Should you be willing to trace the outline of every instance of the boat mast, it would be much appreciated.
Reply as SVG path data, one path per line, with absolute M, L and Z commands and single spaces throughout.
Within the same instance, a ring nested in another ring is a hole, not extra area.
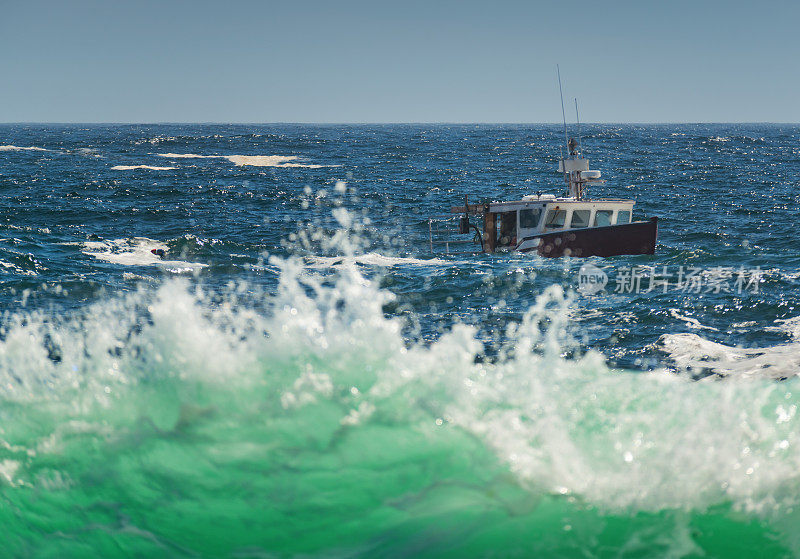
M 565 139 L 567 151 L 565 156 L 562 150 L 559 161 L 559 169 L 562 173 L 568 189 L 568 195 L 579 201 L 583 198 L 584 184 L 599 182 L 600 171 L 590 171 L 588 161 L 583 158 L 581 130 L 577 98 L 574 99 L 578 132 L 578 139 L 569 138 L 567 128 L 563 95 L 563 89 L 560 74 L 560 68 L 557 64 L 557 69 Z
M 563 93 L 561 80 L 560 73 L 560 68 L 557 63 L 557 70 L 558 76 L 560 97 L 561 103 L 563 124 L 564 128 L 565 144 L 569 145 L 568 144 L 568 136 L 564 104 L 563 97 Z
M 562 112 L 562 116 L 564 131 L 565 142 L 567 149 L 567 153 L 569 156 L 569 140 L 568 136 L 564 105 L 563 96 L 563 92 L 561 79 L 560 72 L 560 67 L 557 63 L 557 71 Z M 562 164 L 564 171 L 564 180 L 568 187 L 571 192 L 571 183 L 566 167 L 563 163 L 564 162 L 563 153 L 562 155 Z
M 579 157 L 583 158 L 582 145 L 581 128 L 580 123 L 577 98 L 574 98 L 576 114 L 576 119 L 578 134 L 578 151 Z

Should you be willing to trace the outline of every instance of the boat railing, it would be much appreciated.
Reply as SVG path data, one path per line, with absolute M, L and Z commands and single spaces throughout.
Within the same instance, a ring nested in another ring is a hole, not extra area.
M 473 237 L 459 233 L 459 221 L 462 216 L 456 215 L 442 215 L 428 218 L 429 240 L 429 244 L 431 253 L 437 252 L 442 249 L 447 254 L 473 252 L 465 249 L 454 252 L 451 248 L 458 248 L 467 245 L 472 245 L 480 241 L 475 241 Z

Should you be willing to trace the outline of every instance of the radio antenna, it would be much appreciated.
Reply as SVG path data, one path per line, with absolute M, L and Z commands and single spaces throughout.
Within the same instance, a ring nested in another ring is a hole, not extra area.
M 581 130 L 580 123 L 577 98 L 574 98 L 575 103 L 576 117 L 578 132 L 578 145 L 580 157 L 583 157 L 582 146 Z
M 561 81 L 560 72 L 560 68 L 557 63 L 557 70 L 559 85 L 560 98 L 561 100 L 562 116 L 564 127 L 565 142 L 568 146 L 569 142 L 568 137 L 564 106 L 562 85 Z M 568 150 L 569 153 L 569 147 Z

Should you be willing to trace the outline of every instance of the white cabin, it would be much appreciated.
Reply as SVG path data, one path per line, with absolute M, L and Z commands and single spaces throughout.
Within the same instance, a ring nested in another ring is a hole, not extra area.
M 634 200 L 576 200 L 572 198 L 557 198 L 551 195 L 527 196 L 518 201 L 489 203 L 489 214 L 497 214 L 497 246 L 514 248 L 527 237 L 553 232 L 630 223 L 634 204 Z

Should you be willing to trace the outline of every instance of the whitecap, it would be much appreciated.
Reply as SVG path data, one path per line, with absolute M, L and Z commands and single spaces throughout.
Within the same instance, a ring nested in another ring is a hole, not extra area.
M 0 151 L 45 151 L 43 152 L 52 151 L 47 149 L 33 146 L 27 147 L 22 147 L 11 145 L 0 145 Z
M 20 275 L 33 276 L 38 275 L 35 270 L 26 269 L 18 265 L 13 263 L 0 260 L 0 272 L 4 272 L 16 274 Z
M 145 281 L 152 282 L 157 281 L 156 278 L 146 276 L 129 272 L 124 272 L 122 276 L 124 280 L 133 281 L 138 281 L 136 282 Z
M 701 324 L 698 319 L 686 316 L 680 314 L 678 310 L 673 308 L 674 309 L 669 309 L 671 316 L 685 322 L 689 328 L 696 329 L 704 329 L 709 330 L 718 331 L 718 329 L 708 326 Z
M 97 241 L 88 241 L 83 243 L 83 253 L 102 261 L 125 266 L 156 266 L 173 273 L 191 272 L 208 266 L 207 264 L 195 262 L 189 262 L 177 260 L 164 260 L 150 251 L 154 249 L 167 249 L 162 242 L 143 237 L 137 237 L 130 239 L 121 239 Z
M 158 170 L 173 170 L 177 167 L 169 166 L 165 166 L 161 167 L 159 166 L 137 165 L 118 165 L 110 168 L 113 170 L 133 170 L 137 169 Z
M 190 154 L 167 153 L 154 154 L 161 157 L 171 158 L 175 159 L 176 158 L 224 158 L 224 156 L 212 155 L 204 155 L 196 154 L 188 153 Z
M 249 155 L 211 155 L 189 154 L 165 153 L 159 153 L 158 156 L 170 158 L 217 158 L 225 159 L 238 166 L 276 167 L 289 168 L 309 168 L 313 169 L 329 167 L 337 167 L 340 165 L 325 165 L 301 163 L 297 162 L 299 156 L 268 155 L 270 156 L 260 155 L 255 156 Z
M 22 226 L 11 224 L 5 224 L 2 228 L 30 232 L 35 232 L 41 234 L 50 234 L 52 230 L 48 227 L 42 227 Z
M 760 348 L 735 347 L 712 341 L 693 333 L 664 334 L 659 340 L 662 350 L 670 356 L 679 369 L 691 371 L 709 371 L 720 376 L 747 376 L 779 379 L 797 376 L 800 371 L 800 344 L 792 343 Z
M 88 157 L 103 158 L 98 149 L 93 148 L 81 147 L 83 148 L 78 148 L 73 152 L 80 155 Z
M 773 327 L 766 327 L 765 330 L 782 332 L 788 334 L 795 340 L 800 342 L 800 316 L 787 319 L 779 319 L 775 321 L 778 325 Z
M 289 168 L 306 168 L 315 169 L 329 167 L 338 167 L 338 165 L 327 165 L 299 163 L 295 162 L 299 157 L 293 156 L 255 156 L 233 155 L 231 156 L 226 156 L 226 159 L 238 166 L 278 167 Z
M 310 256 L 306 257 L 306 261 L 309 268 L 327 268 L 355 264 L 378 267 L 417 266 L 451 266 L 467 264 L 465 261 L 447 260 L 438 258 L 422 259 L 410 257 L 395 257 L 383 255 L 375 252 L 365 253 L 365 254 L 349 256 Z

